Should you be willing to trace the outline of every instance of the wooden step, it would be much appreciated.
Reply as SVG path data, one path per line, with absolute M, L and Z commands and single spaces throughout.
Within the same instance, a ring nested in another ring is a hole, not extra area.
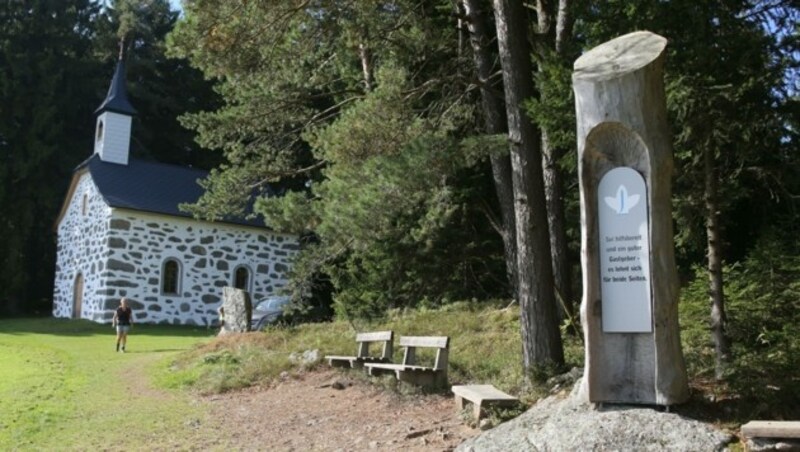
M 489 404 L 504 406 L 513 405 L 519 402 L 517 398 L 503 392 L 491 385 L 453 385 L 451 391 L 455 394 L 456 410 L 461 411 L 464 407 L 463 400 L 465 399 L 473 403 L 473 413 L 476 421 L 480 421 L 482 407 Z
M 751 421 L 746 424 L 741 426 L 741 431 L 742 435 L 748 438 L 800 438 L 800 421 Z

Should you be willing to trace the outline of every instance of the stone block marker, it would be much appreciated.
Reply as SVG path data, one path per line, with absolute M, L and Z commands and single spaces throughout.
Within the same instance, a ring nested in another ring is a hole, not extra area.
M 249 293 L 243 290 L 231 287 L 223 287 L 223 302 L 222 306 L 225 313 L 225 320 L 224 325 L 221 329 L 219 334 L 224 335 L 234 333 L 242 333 L 250 331 L 250 327 L 252 316 L 252 304 Z
M 482 410 L 486 405 L 505 406 L 514 406 L 519 402 L 518 398 L 514 397 L 499 390 L 492 385 L 453 385 L 452 390 L 455 396 L 455 400 L 456 410 L 460 412 L 464 409 L 464 401 L 465 399 L 473 404 L 473 415 L 476 422 L 480 421 Z
M 576 106 L 578 157 L 581 210 L 581 259 L 583 283 L 581 318 L 585 339 L 585 376 L 581 394 L 592 403 L 630 403 L 668 406 L 686 401 L 689 397 L 688 382 L 681 346 L 678 319 L 679 283 L 675 261 L 671 203 L 672 139 L 667 120 L 663 72 L 666 39 L 650 32 L 640 31 L 621 36 L 591 49 L 576 60 L 572 77 Z

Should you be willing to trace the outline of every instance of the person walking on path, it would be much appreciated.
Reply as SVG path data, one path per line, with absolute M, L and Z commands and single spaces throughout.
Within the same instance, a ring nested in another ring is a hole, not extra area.
M 218 308 L 218 313 L 219 319 L 218 326 L 220 327 L 220 331 L 221 333 L 224 328 L 225 322 L 225 313 L 224 308 L 222 305 Z
M 127 299 L 123 297 L 120 301 L 120 305 L 116 310 L 112 322 L 112 327 L 116 328 L 117 335 L 116 346 L 116 351 L 119 352 L 121 346 L 121 350 L 124 354 L 127 340 L 127 336 L 133 324 L 133 314 L 132 309 L 128 306 Z

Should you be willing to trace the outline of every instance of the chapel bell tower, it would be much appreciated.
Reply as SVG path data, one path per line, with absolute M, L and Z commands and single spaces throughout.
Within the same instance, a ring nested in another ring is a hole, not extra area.
M 117 64 L 106 98 L 95 112 L 97 116 L 95 138 L 94 153 L 99 155 L 102 161 L 124 165 L 128 164 L 130 144 L 132 117 L 137 113 L 127 98 L 124 61 L 121 57 Z

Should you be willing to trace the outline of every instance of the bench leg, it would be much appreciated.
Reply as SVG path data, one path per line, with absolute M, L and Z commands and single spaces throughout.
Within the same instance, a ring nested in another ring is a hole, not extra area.
M 464 409 L 464 405 L 463 398 L 460 396 L 456 395 L 455 398 L 455 402 L 456 412 L 459 413 Z
M 476 422 L 478 423 L 480 422 L 481 414 L 481 403 L 473 403 L 473 415 Z
M 434 372 L 434 380 L 433 385 L 438 388 L 443 388 L 448 386 L 448 376 L 446 371 L 438 370 Z

